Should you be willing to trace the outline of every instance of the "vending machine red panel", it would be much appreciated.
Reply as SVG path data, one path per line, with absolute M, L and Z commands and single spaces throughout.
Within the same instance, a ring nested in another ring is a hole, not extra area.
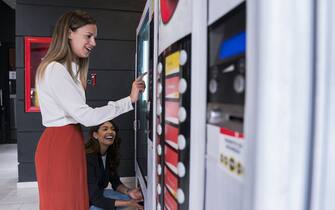
M 170 171 L 170 169 L 166 167 L 164 167 L 164 176 L 165 186 L 171 191 L 174 196 L 176 196 L 176 195 L 178 188 L 178 179 L 176 175 Z
M 164 188 L 164 205 L 167 210 L 176 210 L 178 209 L 178 205 L 175 199 L 174 198 L 167 189 L 168 188 Z
M 179 130 L 178 128 L 167 123 L 165 125 L 165 139 L 166 143 L 173 147 L 173 148 L 178 149 L 178 138 Z
M 188 210 L 189 180 L 189 167 L 190 121 L 190 101 L 191 73 L 190 69 L 191 63 L 190 49 L 191 45 L 191 36 L 187 36 L 173 44 L 160 54 L 158 61 L 158 81 L 159 83 L 157 87 L 159 95 L 157 96 L 158 100 L 157 109 L 161 120 L 157 128 L 158 131 L 162 131 L 160 137 L 160 145 L 162 148 L 163 154 L 160 158 L 163 163 L 163 173 L 159 176 L 163 194 L 158 197 L 164 201 L 157 202 L 157 210 L 159 206 L 165 209 Z
M 170 146 L 165 146 L 165 162 L 168 167 L 176 174 L 177 174 L 177 168 L 178 160 L 179 160 L 177 151 L 174 150 L 169 147 Z
M 171 99 L 178 99 L 179 97 L 179 89 L 178 91 L 179 83 L 179 76 L 174 76 L 176 77 L 171 77 L 166 79 L 165 89 L 166 91 L 166 96 L 164 97 Z
M 171 122 L 175 124 L 178 124 L 178 116 L 179 106 L 179 102 L 171 101 L 166 101 L 165 104 L 165 120 Z

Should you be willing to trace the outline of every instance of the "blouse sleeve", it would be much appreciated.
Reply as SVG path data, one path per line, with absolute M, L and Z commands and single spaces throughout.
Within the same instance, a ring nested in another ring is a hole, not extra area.
M 110 179 L 109 180 L 114 190 L 116 191 L 116 190 L 122 183 L 120 180 L 120 178 L 118 174 L 116 173 L 114 173 L 110 175 Z
M 102 123 L 110 120 L 116 117 L 133 109 L 130 97 L 129 96 L 120 100 L 114 102 L 110 100 L 107 105 L 100 107 L 92 108 L 86 104 L 85 98 L 80 91 L 77 85 L 68 72 L 64 66 L 59 63 L 55 63 L 53 67 L 49 69 L 48 76 L 48 84 L 50 88 L 56 102 L 65 112 L 79 123 L 87 127 L 98 125 Z

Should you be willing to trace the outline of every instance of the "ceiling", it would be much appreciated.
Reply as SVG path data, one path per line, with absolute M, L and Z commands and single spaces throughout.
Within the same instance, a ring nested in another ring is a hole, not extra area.
M 16 5 L 16 0 L 1 0 L 4 2 L 8 5 L 13 9 L 15 9 Z

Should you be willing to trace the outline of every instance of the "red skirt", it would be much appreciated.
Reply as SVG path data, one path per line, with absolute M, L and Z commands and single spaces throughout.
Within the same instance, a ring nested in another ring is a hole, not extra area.
M 35 155 L 35 162 L 39 193 L 40 210 L 88 210 L 89 208 L 88 190 L 87 183 L 86 159 L 83 135 L 79 125 L 68 125 L 60 127 L 50 127 L 46 128 L 41 137 L 38 144 Z

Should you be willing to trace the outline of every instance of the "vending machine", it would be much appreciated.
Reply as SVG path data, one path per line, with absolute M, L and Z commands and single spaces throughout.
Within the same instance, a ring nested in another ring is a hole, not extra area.
M 230 1 L 226 1 L 209 0 L 208 37 L 207 100 L 207 130 L 206 163 L 205 200 L 205 209 L 222 209 L 237 210 L 241 209 L 244 192 L 245 172 L 245 160 L 246 150 L 244 134 L 244 122 L 246 86 L 247 79 L 246 74 L 246 3 L 240 0 Z
M 190 117 L 191 61 L 191 7 L 192 1 L 188 0 L 181 1 L 175 0 L 159 0 L 158 31 L 158 56 L 156 84 L 156 145 L 157 149 L 156 158 L 156 187 L 156 209 L 169 209 L 173 210 L 184 209 L 188 209 L 189 201 L 189 180 L 190 172 L 189 168 L 190 154 Z
M 313 205 L 317 205 L 320 210 L 322 190 L 330 191 L 330 187 L 319 188 L 318 184 L 323 184 L 322 178 L 310 163 L 313 129 L 313 75 L 314 32 L 314 0 L 300 0 L 293 4 L 289 1 L 273 2 L 266 1 L 222 0 L 195 1 L 187 0 L 156 0 L 155 19 L 157 26 L 154 32 L 154 54 L 152 96 L 153 104 L 148 106 L 153 113 L 152 128 L 152 157 L 147 157 L 153 162 L 150 175 L 154 181 L 154 206 L 147 209 L 192 209 L 255 210 L 276 209 L 305 210 L 310 206 L 309 198 L 313 197 Z M 315 183 L 314 188 L 318 188 L 319 192 L 312 194 L 310 185 L 312 178 Z M 323 160 L 321 148 L 314 148 L 319 157 L 316 162 Z M 319 137 L 317 145 L 322 145 L 323 138 Z M 310 177 L 311 170 L 318 177 Z M 324 133 L 321 128 L 318 133 Z M 325 170 L 325 164 L 320 169 Z
M 313 143 L 313 102 L 314 98 L 313 69 L 314 38 L 313 9 L 314 5 L 313 1 L 300 1 L 295 3 L 282 1 L 274 3 L 268 1 L 208 0 L 208 51 L 207 84 L 207 118 L 205 200 L 205 209 L 250 210 L 283 209 L 298 210 L 315 209 L 310 207 L 311 185 L 311 171 L 315 166 L 311 164 Z
M 135 119 L 134 123 L 135 137 L 135 165 L 136 183 L 139 183 L 144 199 L 144 205 L 145 209 L 150 209 L 149 207 L 152 202 L 152 196 L 151 195 L 155 185 L 152 160 L 153 154 L 153 101 L 154 97 L 153 92 L 153 81 L 154 52 L 153 53 L 154 45 L 154 25 L 153 10 L 151 2 L 148 0 L 145 7 L 136 32 L 136 65 L 135 78 L 142 77 L 142 78 L 146 85 L 145 91 L 140 95 L 138 100 L 135 105 Z

